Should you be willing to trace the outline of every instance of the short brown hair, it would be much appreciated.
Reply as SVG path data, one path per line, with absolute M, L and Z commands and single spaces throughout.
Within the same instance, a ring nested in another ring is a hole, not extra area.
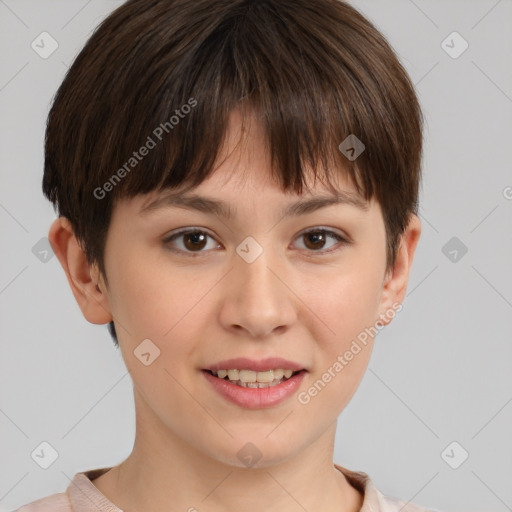
M 417 214 L 421 172 L 423 116 L 411 80 L 391 47 L 374 25 L 347 2 L 334 0 L 129 0 L 116 9 L 99 25 L 73 63 L 55 97 L 47 122 L 43 191 L 61 216 L 68 218 L 90 264 L 96 263 L 108 284 L 103 257 L 109 223 L 116 200 L 167 188 L 196 187 L 210 174 L 225 134 L 229 112 L 246 104 L 260 114 L 271 153 L 273 171 L 284 191 L 303 192 L 305 169 L 323 169 L 328 181 L 329 173 L 344 168 L 361 195 L 367 200 L 374 196 L 382 207 L 387 239 L 387 268 L 393 268 L 399 241 L 412 212 Z M 350 135 L 355 135 L 366 147 L 356 161 L 346 157 L 338 146 Z M 155 144 L 140 160 L 132 155 L 144 145 L 150 146 L 150 138 Z M 113 321 L 109 326 L 114 342 L 118 345 Z

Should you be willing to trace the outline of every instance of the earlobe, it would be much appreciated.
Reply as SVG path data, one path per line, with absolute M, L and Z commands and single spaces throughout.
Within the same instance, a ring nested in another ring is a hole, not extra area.
M 421 222 L 417 215 L 411 214 L 408 226 L 402 235 L 397 253 L 394 267 L 387 273 L 382 292 L 381 301 L 380 321 L 386 326 L 394 316 L 389 314 L 391 309 L 396 310 L 396 305 L 401 304 L 404 300 L 414 256 L 419 240 L 421 233 Z
M 59 217 L 52 224 L 49 231 L 48 238 L 54 252 L 61 264 L 65 272 L 73 294 L 85 318 L 90 322 L 96 324 L 105 324 L 113 320 L 110 310 L 106 293 L 102 291 L 98 285 L 97 270 L 90 265 L 74 234 L 73 229 L 68 219 L 64 217 Z

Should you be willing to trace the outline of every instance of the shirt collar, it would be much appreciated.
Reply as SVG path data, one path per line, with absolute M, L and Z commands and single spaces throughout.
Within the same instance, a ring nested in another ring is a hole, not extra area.
M 98 512 L 123 512 L 123 510 L 117 507 L 104 496 L 91 481 L 113 468 L 107 467 L 76 473 L 66 492 L 74 510 L 80 512 L 83 510 L 93 510 L 97 509 Z M 366 473 L 351 470 L 334 463 L 335 468 L 339 470 L 346 478 L 349 484 L 363 495 L 363 505 L 359 512 L 377 512 L 381 510 L 382 496 Z

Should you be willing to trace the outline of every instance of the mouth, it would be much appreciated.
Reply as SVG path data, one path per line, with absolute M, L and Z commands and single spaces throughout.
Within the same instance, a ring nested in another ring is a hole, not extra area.
M 301 369 L 275 369 L 259 371 L 244 369 L 235 369 L 231 368 L 226 370 L 221 368 L 202 369 L 201 371 L 212 390 L 216 392 L 224 399 L 242 408 L 254 410 L 277 406 L 283 403 L 298 391 L 309 370 Z
M 232 384 L 246 388 L 268 388 L 277 386 L 301 373 L 305 373 L 307 370 L 273 369 L 262 371 L 258 371 L 243 369 L 221 369 L 217 370 L 203 369 L 203 371 L 220 380 L 228 381 Z

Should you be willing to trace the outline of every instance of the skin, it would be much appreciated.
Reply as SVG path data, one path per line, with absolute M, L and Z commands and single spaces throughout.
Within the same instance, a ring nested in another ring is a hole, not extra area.
M 372 198 L 366 211 L 347 204 L 329 206 L 303 216 L 280 218 L 279 213 L 283 207 L 302 198 L 330 194 L 329 186 L 311 180 L 302 196 L 283 192 L 271 178 L 269 153 L 265 148 L 262 127 L 252 121 L 244 143 L 236 146 L 241 129 L 239 113 L 233 110 L 219 167 L 193 192 L 229 202 L 236 215 L 230 221 L 211 214 L 169 207 L 142 216 L 138 210 L 157 196 L 156 192 L 117 203 L 114 211 L 104 251 L 108 288 L 95 265 L 89 265 L 66 218 L 55 219 L 48 236 L 85 318 L 95 324 L 104 324 L 114 319 L 123 358 L 132 378 L 136 413 L 136 440 L 129 458 L 92 482 L 110 501 L 124 510 L 189 510 L 193 507 L 214 512 L 242 510 L 356 512 L 362 505 L 363 497 L 332 464 L 337 418 L 353 396 L 365 372 L 373 346 L 373 339 L 306 405 L 300 403 L 295 395 L 269 409 L 248 410 L 228 402 L 214 391 L 199 370 L 223 359 L 244 356 L 256 359 L 276 355 L 301 363 L 308 371 L 298 392 L 309 389 L 367 327 L 391 322 L 390 310 L 403 300 L 421 228 L 420 220 L 413 215 L 404 233 L 394 268 L 386 272 L 385 229 L 380 205 Z M 167 235 L 187 226 L 205 230 L 211 237 L 195 251 L 186 235 L 164 244 Z M 147 337 L 160 348 L 160 356 L 149 366 L 144 366 L 132 352 Z M 263 247 L 263 253 L 249 265 L 234 250 L 249 235 Z M 323 245 L 302 234 L 306 229 L 324 227 L 350 239 L 346 245 L 329 236 Z M 249 441 L 262 453 L 256 466 L 247 468 L 236 454 Z M 334 181 L 336 189 L 356 193 L 352 184 L 340 172 Z M 180 254 L 170 251 L 170 247 L 184 251 Z

